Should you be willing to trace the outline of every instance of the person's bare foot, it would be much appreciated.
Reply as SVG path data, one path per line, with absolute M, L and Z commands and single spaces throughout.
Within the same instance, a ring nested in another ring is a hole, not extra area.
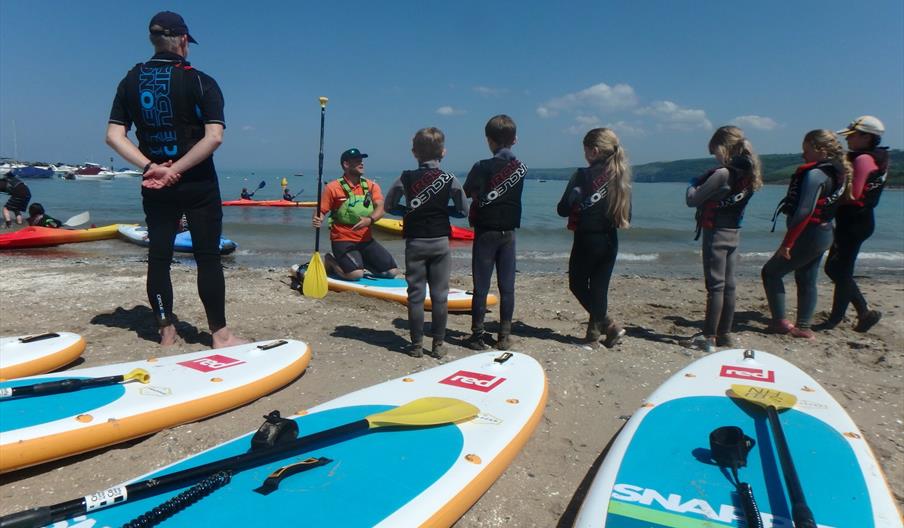
M 212 348 L 216 349 L 221 348 L 240 345 L 250 343 L 250 341 L 239 337 L 233 334 L 227 327 L 224 327 L 212 332 L 212 340 L 213 344 Z
M 166 347 L 173 346 L 179 343 L 180 339 L 176 330 L 175 325 L 170 324 L 159 329 L 160 339 L 160 345 Z

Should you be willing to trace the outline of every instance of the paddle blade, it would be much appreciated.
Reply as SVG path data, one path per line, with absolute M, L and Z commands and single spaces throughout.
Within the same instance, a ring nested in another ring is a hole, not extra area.
M 327 276 L 325 268 L 319 252 L 315 252 L 308 266 L 304 276 L 302 291 L 305 297 L 322 298 L 327 294 L 328 288 Z
M 319 102 L 321 106 L 321 107 L 325 108 L 326 104 L 327 106 L 328 98 L 326 97 L 323 96 L 319 97 Z
M 797 400 L 795 395 L 774 389 L 770 388 L 738 384 L 733 384 L 731 387 L 731 395 L 749 402 L 765 407 L 773 406 L 778 410 L 788 409 L 793 407 Z
M 264 180 L 262 180 L 259 184 L 257 188 L 258 190 L 264 188 L 266 184 L 266 181 Z
M 413 401 L 389 411 L 372 415 L 365 418 L 373 428 L 396 426 L 426 426 L 446 424 L 474 418 L 480 412 L 476 406 L 458 399 L 437 397 L 425 397 Z
M 70 218 L 63 223 L 63 225 L 69 227 L 73 227 L 81 225 L 86 223 L 90 221 L 90 215 L 89 211 L 85 211 Z

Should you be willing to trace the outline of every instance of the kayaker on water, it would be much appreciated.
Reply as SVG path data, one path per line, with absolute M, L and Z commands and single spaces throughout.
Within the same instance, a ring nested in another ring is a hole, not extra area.
M 252 200 L 255 193 L 253 192 L 248 192 L 247 188 L 243 187 L 241 193 L 240 198 L 244 200 Z
M 135 66 L 119 84 L 110 114 L 106 142 L 122 157 L 143 170 L 142 194 L 149 239 L 147 289 L 150 305 L 158 320 L 161 345 L 168 346 L 178 342 L 173 311 L 173 291 L 170 274 L 176 232 L 183 214 L 187 215 L 198 269 L 197 288 L 206 313 L 214 349 L 248 342 L 234 335 L 226 325 L 225 308 L 225 282 L 219 247 L 222 228 L 221 198 L 213 154 L 222 142 L 225 125 L 223 96 L 215 80 L 190 66 L 186 59 L 190 43 L 196 43 L 182 17 L 166 10 L 154 16 L 149 23 L 150 39 L 156 53 L 148 62 Z M 137 146 L 126 136 L 133 122 L 136 127 Z

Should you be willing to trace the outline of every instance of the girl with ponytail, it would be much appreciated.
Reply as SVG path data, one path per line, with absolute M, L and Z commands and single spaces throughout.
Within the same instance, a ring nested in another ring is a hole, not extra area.
M 569 218 L 567 228 L 574 232 L 574 241 L 569 263 L 569 288 L 589 315 L 589 321 L 585 341 L 595 349 L 605 331 L 603 345 L 613 348 L 626 331 L 608 317 L 608 289 L 618 250 L 617 228 L 629 228 L 631 212 L 631 170 L 627 156 L 615 133 L 608 128 L 597 128 L 588 132 L 583 139 L 584 156 L 589 166 L 578 170 L 571 178 L 557 207 L 558 215 Z
M 703 333 L 692 338 L 685 344 L 699 348 L 709 353 L 714 352 L 717 346 L 733 347 L 732 330 L 735 307 L 735 284 L 734 271 L 737 265 L 741 226 L 745 208 L 754 192 L 762 187 L 761 164 L 758 156 L 740 128 L 733 126 L 722 126 L 714 133 L 709 143 L 709 152 L 719 161 L 720 166 L 691 181 L 686 193 L 687 206 L 697 208 L 697 237 L 702 236 L 702 257 L 707 299 Z
M 787 195 L 780 204 L 780 211 L 788 215 L 787 232 L 777 252 L 763 267 L 761 274 L 772 317 L 768 332 L 780 334 L 790 334 L 795 337 L 811 339 L 815 336 L 810 327 L 817 300 L 817 280 L 821 259 L 833 242 L 832 221 L 838 206 L 846 191 L 852 167 L 845 157 L 844 149 L 830 130 L 813 130 L 806 134 L 802 146 L 804 163 L 792 176 Z M 798 295 L 797 325 L 790 323 L 786 318 L 783 276 L 794 271 Z

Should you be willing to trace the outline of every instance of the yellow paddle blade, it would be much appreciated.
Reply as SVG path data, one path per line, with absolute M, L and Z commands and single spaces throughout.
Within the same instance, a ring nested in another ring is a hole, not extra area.
M 462 400 L 453 398 L 431 397 L 426 397 L 415 400 L 391 410 L 365 417 L 372 428 L 395 426 L 430 426 L 456 422 L 476 417 L 479 412 L 477 407 Z
M 308 266 L 304 276 L 302 292 L 307 297 L 318 298 L 323 298 L 327 294 L 328 288 L 327 276 L 325 268 L 319 252 L 315 252 Z
M 327 97 L 322 96 L 318 98 L 320 99 L 319 100 L 321 107 L 325 107 L 327 105 L 328 99 Z
M 760 387 L 738 384 L 732 384 L 731 389 L 732 395 L 752 403 L 765 407 L 773 406 L 778 410 L 793 408 L 797 400 L 795 395 L 774 389 L 764 387 Z
M 124 382 L 134 379 L 141 383 L 146 384 L 150 381 L 150 377 L 149 373 L 145 370 L 141 368 L 136 368 L 131 371 L 124 376 L 123 379 Z

